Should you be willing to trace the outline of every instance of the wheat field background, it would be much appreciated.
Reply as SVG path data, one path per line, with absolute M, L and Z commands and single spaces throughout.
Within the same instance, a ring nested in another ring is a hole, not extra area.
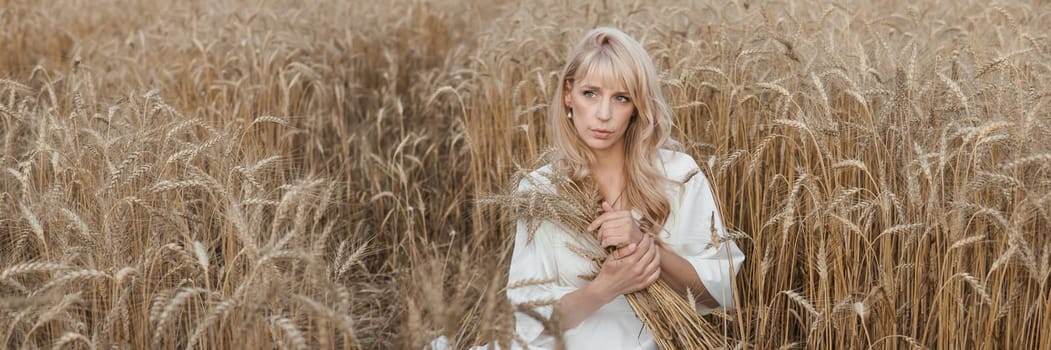
M 511 306 L 503 297 L 512 236 L 500 213 L 475 201 L 506 189 L 518 168 L 528 168 L 545 146 L 544 115 L 566 53 L 584 31 L 598 25 L 615 25 L 641 40 L 656 61 L 675 113 L 678 137 L 712 180 L 737 243 L 749 258 L 737 277 L 738 310 L 708 317 L 739 348 L 880 349 L 1051 349 L 1051 4 L 1047 1 L 600 1 L 302 1 L 1 0 L 0 16 L 0 349 L 420 348 L 433 337 L 447 334 L 457 347 L 513 340 Z

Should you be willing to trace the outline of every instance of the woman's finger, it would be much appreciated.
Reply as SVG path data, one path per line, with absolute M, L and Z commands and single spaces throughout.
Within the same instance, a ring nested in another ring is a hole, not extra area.
M 622 248 L 628 244 L 632 243 L 626 235 L 613 229 L 608 229 L 605 227 L 600 228 L 598 232 L 597 237 L 601 247 L 606 248 L 604 247 L 614 246 L 618 248 Z
M 638 244 L 638 249 L 642 251 L 642 254 L 634 254 L 639 257 L 632 261 L 637 263 L 645 259 L 651 254 L 650 250 L 652 250 L 652 242 L 643 240 Z
M 611 247 L 620 248 L 621 243 L 619 241 L 616 237 L 607 233 L 600 231 L 599 241 L 602 248 L 606 248 Z
M 630 256 L 635 253 L 637 248 L 637 244 L 633 243 L 625 246 L 616 250 L 615 253 L 618 254 L 616 259 L 621 259 Z
M 659 269 L 655 271 L 654 271 L 652 275 L 649 278 L 647 282 L 647 286 L 651 285 L 652 284 L 657 281 L 660 277 L 660 271 Z
M 596 218 L 587 228 L 587 231 L 594 231 L 600 227 L 606 222 L 613 219 L 618 217 L 615 212 L 613 213 L 605 213 Z
M 649 250 L 652 250 L 653 242 L 650 238 L 649 240 L 648 237 L 643 237 L 641 241 L 640 239 L 640 243 L 645 243 L 646 245 L 649 249 L 647 250 L 647 254 L 651 254 L 653 253 Z
M 660 261 L 659 254 L 660 256 L 659 248 L 655 247 L 654 246 L 651 250 L 653 251 L 653 259 L 650 263 L 649 267 L 651 269 L 659 271 L 660 269 Z

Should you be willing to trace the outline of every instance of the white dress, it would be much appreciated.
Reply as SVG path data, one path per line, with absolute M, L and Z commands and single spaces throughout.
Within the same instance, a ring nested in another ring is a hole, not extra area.
M 666 193 L 670 199 L 671 211 L 660 237 L 673 251 L 691 263 L 703 284 L 722 309 L 733 308 L 732 281 L 745 257 L 735 244 L 728 240 L 719 245 L 709 246 L 713 236 L 711 219 L 715 219 L 716 234 L 726 235 L 708 181 L 692 157 L 684 153 L 661 150 L 660 155 L 665 176 L 678 182 L 695 173 L 682 187 L 669 188 Z M 529 242 L 526 223 L 520 220 L 517 224 L 513 255 L 509 273 L 509 285 L 519 281 L 533 281 L 554 280 L 549 283 L 529 285 L 508 290 L 507 295 L 512 304 L 535 303 L 557 300 L 569 293 L 588 284 L 581 276 L 593 275 L 598 270 L 594 263 L 568 249 L 566 244 L 576 244 L 574 236 L 551 222 L 543 222 Z M 567 349 L 657 349 L 651 334 L 642 324 L 630 307 L 623 295 L 598 310 L 576 327 L 563 333 Z M 515 313 L 516 331 L 519 338 L 528 344 L 528 349 L 554 349 L 554 340 L 544 329 L 539 321 L 523 313 Z M 551 171 L 548 166 L 530 173 L 531 181 L 523 181 L 519 186 L 520 192 L 551 183 L 542 175 Z M 533 309 L 546 317 L 550 317 L 552 306 L 543 306 Z M 707 314 L 711 309 L 698 305 L 698 313 Z

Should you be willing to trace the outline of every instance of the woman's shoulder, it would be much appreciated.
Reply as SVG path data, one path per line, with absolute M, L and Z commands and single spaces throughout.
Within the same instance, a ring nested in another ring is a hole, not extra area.
M 530 172 L 518 181 L 517 192 L 522 192 L 534 190 L 539 190 L 544 191 L 549 190 L 553 191 L 552 180 L 551 180 L 553 168 L 552 164 L 547 164 Z
M 699 165 L 693 157 L 688 154 L 679 151 L 664 149 L 659 149 L 660 164 L 657 165 L 662 168 L 666 177 L 674 181 L 682 182 L 686 182 L 696 175 L 701 172 Z

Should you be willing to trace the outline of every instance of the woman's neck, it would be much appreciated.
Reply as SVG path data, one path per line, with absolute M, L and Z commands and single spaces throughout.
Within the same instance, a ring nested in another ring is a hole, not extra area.
M 595 160 L 590 166 L 592 176 L 599 188 L 600 193 L 604 199 L 611 203 L 617 201 L 616 207 L 620 207 L 627 202 L 620 198 L 622 196 L 627 184 L 624 170 L 625 160 L 623 149 L 617 150 L 610 149 L 603 152 L 596 152 L 595 156 Z
M 619 175 L 623 172 L 625 163 L 626 153 L 624 147 L 617 147 L 616 145 L 607 149 L 593 151 L 594 156 L 594 160 L 590 165 L 591 171 L 596 174 L 600 173 L 615 174 Z

